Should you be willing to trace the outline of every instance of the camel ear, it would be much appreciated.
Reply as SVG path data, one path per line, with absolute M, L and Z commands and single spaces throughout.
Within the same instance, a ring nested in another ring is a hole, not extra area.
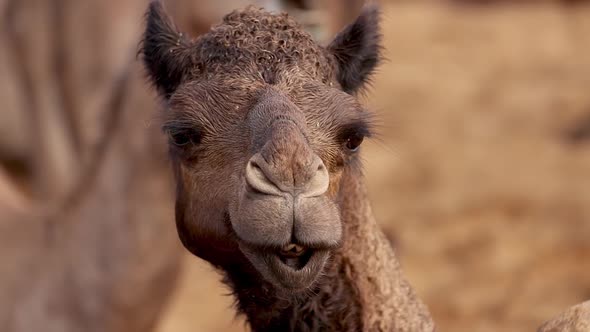
M 192 65 L 190 43 L 184 35 L 178 31 L 168 17 L 159 1 L 151 1 L 146 17 L 147 23 L 142 42 L 142 47 L 140 52 L 143 56 L 144 65 L 151 80 L 160 92 L 165 98 L 169 98 L 178 87 L 186 76 Z
M 367 83 L 380 60 L 381 42 L 381 37 L 379 25 L 379 9 L 377 5 L 366 5 L 354 23 L 347 26 L 338 34 L 328 47 L 337 60 L 338 70 L 338 79 L 344 91 L 351 94 L 356 92 Z

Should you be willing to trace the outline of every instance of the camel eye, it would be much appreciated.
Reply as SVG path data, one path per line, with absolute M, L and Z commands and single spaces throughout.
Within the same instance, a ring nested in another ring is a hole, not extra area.
M 191 145 L 197 146 L 200 142 L 202 137 L 201 134 L 198 130 L 190 128 L 182 128 L 184 129 L 172 130 L 168 131 L 169 139 L 170 143 L 178 147 L 183 147 Z
M 363 135 L 359 133 L 353 133 L 346 138 L 345 145 L 348 150 L 353 151 L 351 152 L 357 151 L 364 139 L 364 135 Z

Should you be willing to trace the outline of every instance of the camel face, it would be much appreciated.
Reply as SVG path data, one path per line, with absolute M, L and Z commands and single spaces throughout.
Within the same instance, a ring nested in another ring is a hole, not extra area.
M 200 248 L 198 243 L 209 244 L 213 238 L 227 253 L 238 249 L 267 281 L 278 287 L 291 290 L 302 290 L 308 288 L 321 272 L 332 250 L 338 249 L 342 236 L 342 227 L 338 205 L 340 176 L 345 168 L 357 164 L 358 148 L 364 136 L 369 135 L 369 115 L 352 97 L 338 90 L 315 83 L 303 83 L 294 89 L 280 83 L 275 85 L 253 82 L 235 85 L 231 88 L 209 90 L 215 86 L 224 87 L 233 85 L 221 77 L 202 83 L 189 84 L 180 88 L 171 99 L 164 127 L 170 138 L 170 145 L 179 186 L 184 189 L 178 191 L 177 220 L 191 237 L 187 246 L 201 256 L 210 254 L 215 250 L 210 247 Z M 231 81 L 234 85 L 237 78 L 232 76 Z
M 359 167 L 358 149 L 364 138 L 370 134 L 370 114 L 359 105 L 354 94 L 367 79 L 377 61 L 377 30 L 370 20 L 377 13 L 370 9 L 345 31 L 327 48 L 317 45 L 300 26 L 285 15 L 274 15 L 252 8 L 231 13 L 207 34 L 192 41 L 175 31 L 159 4 L 153 3 L 148 14 L 148 24 L 143 43 L 143 54 L 147 70 L 168 106 L 164 114 L 163 130 L 169 137 L 171 157 L 177 182 L 176 222 L 182 243 L 194 254 L 224 269 L 247 264 L 275 288 L 293 292 L 307 289 L 318 279 L 331 253 L 338 248 L 344 235 L 340 215 L 339 202 L 346 194 L 339 191 L 339 180 L 345 170 Z

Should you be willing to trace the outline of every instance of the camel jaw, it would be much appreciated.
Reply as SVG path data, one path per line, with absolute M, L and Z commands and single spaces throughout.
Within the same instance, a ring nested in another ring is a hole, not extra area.
M 285 254 L 283 251 L 266 248 L 262 248 L 240 243 L 240 249 L 258 272 L 262 275 L 263 278 L 274 286 L 285 291 L 294 292 L 303 291 L 313 286 L 322 272 L 330 255 L 330 250 L 326 249 L 307 249 L 299 255 L 293 255 Z

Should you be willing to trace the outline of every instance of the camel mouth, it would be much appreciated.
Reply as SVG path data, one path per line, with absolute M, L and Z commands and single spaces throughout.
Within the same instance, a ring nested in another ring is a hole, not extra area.
M 241 243 L 240 248 L 253 265 L 264 278 L 276 287 L 290 291 L 301 291 L 310 288 L 315 282 L 323 270 L 329 256 L 330 251 L 326 249 L 313 249 L 291 244 L 279 249 L 258 248 L 242 244 Z
M 314 249 L 307 248 L 300 245 L 291 243 L 291 244 L 285 246 L 279 250 L 276 254 L 278 256 L 282 263 L 295 270 L 299 270 L 305 267 L 314 253 Z

